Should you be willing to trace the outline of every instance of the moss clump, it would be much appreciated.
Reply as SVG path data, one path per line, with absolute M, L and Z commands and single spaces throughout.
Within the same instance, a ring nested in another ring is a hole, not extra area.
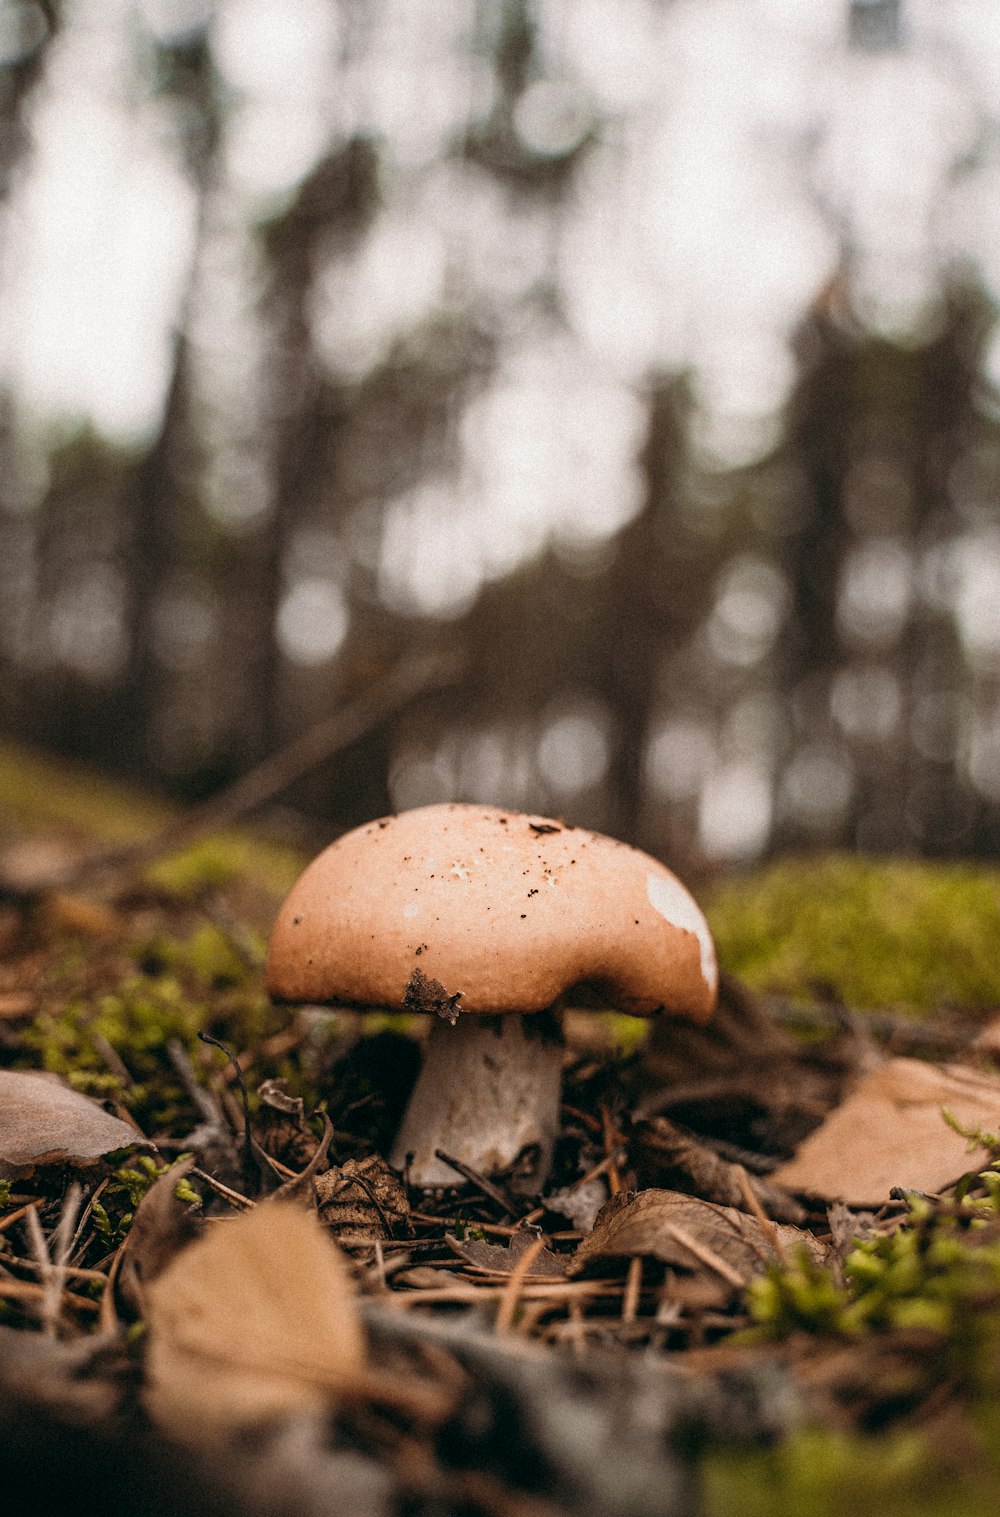
M 213 925 L 203 924 L 184 939 L 163 931 L 137 943 L 132 954 L 148 976 L 160 976 L 167 974 L 188 978 L 207 989 L 222 989 L 243 984 L 248 980 L 248 968 L 227 937 Z M 249 933 L 262 963 L 265 950 L 263 938 Z
M 183 896 L 196 897 L 204 888 L 221 889 L 236 880 L 250 879 L 277 896 L 283 896 L 292 886 L 304 866 L 303 856 L 295 849 L 268 842 L 248 833 L 224 832 L 208 838 L 162 860 L 147 870 L 147 877 L 154 883 Z
M 16 744 L 0 743 L 0 824 L 32 836 L 56 835 L 62 840 L 99 849 L 138 842 L 158 832 L 180 814 L 177 807 L 72 764 L 40 754 Z M 151 882 L 182 895 L 195 896 L 205 888 L 221 888 L 237 879 L 249 879 L 278 898 L 287 892 L 305 864 L 300 852 L 244 831 L 228 830 L 182 849 L 151 866 L 146 873 Z
M 768 1450 L 715 1451 L 706 1458 L 701 1470 L 702 1488 L 701 1517 L 844 1517 L 845 1513 L 879 1512 L 880 1517 L 980 1517 L 1000 1504 L 1000 1470 L 995 1457 L 980 1449 L 960 1468 L 938 1456 L 929 1439 L 909 1431 L 874 1437 L 808 1428 Z
M 984 1008 L 1000 1006 L 1000 872 L 975 865 L 873 860 L 839 855 L 810 859 L 795 858 L 777 862 L 755 874 L 721 884 L 707 897 L 706 908 L 724 966 L 758 990 L 809 999 L 821 986 L 855 1008 L 899 1005 L 924 1011 L 945 1007 Z
M 752 1283 L 748 1290 L 748 1307 L 760 1333 L 779 1338 L 799 1331 L 855 1337 L 866 1332 L 921 1330 L 938 1335 L 947 1344 L 957 1372 L 976 1383 L 993 1378 L 1000 1361 L 1000 1322 L 993 1324 L 1000 1301 L 1000 1222 L 995 1191 L 988 1200 L 933 1211 L 926 1202 L 915 1201 L 908 1224 L 888 1235 L 859 1243 L 844 1262 L 842 1281 L 831 1269 L 819 1265 L 801 1253 Z
M 198 1066 L 204 1051 L 196 1035 L 202 1029 L 240 1049 L 252 1049 L 282 1026 L 283 1016 L 270 1005 L 256 974 L 246 967 L 217 927 L 205 924 L 186 938 L 161 933 L 134 944 L 109 989 L 78 988 L 80 949 L 72 946 L 48 974 L 44 1008 L 24 1034 L 24 1046 L 35 1064 L 65 1077 L 78 1091 L 99 1098 L 112 1096 L 128 1107 L 148 1133 L 191 1122 L 196 1117 L 164 1052 L 170 1040 L 178 1040 Z M 131 1078 L 127 1083 L 108 1065 L 108 1048 L 122 1061 Z
M 127 1164 L 114 1171 L 98 1197 L 91 1201 L 91 1210 L 97 1232 L 110 1250 L 116 1248 L 125 1240 L 139 1203 L 155 1182 L 170 1169 L 182 1162 L 180 1157 L 167 1166 L 147 1155 L 137 1155 Z M 200 1206 L 200 1199 L 189 1183 L 182 1178 L 178 1183 L 178 1197 L 193 1206 Z
M 815 1427 L 798 1430 L 768 1449 L 711 1447 L 704 1457 L 702 1517 L 835 1517 L 844 1512 L 878 1510 L 883 1517 L 973 1517 L 1000 1504 L 1000 1443 L 997 1438 L 1000 1383 L 1000 1162 L 980 1174 L 967 1176 L 949 1199 L 913 1199 L 908 1216 L 895 1231 L 858 1243 L 840 1271 L 814 1263 L 804 1252 L 781 1263 L 748 1288 L 748 1305 L 756 1326 L 749 1335 L 830 1344 L 843 1377 L 847 1362 L 837 1341 L 854 1343 L 857 1357 L 834 1392 L 841 1414 L 856 1418 L 857 1431 Z M 942 1416 L 943 1437 L 935 1433 L 936 1415 Z M 809 1384 L 824 1381 L 818 1369 Z

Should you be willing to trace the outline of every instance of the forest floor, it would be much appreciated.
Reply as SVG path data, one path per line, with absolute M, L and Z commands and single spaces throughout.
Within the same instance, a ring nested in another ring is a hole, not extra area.
M 270 1005 L 262 986 L 267 930 L 306 854 L 262 832 L 213 834 L 177 851 L 178 820 L 153 803 L 7 749 L 0 771 L 0 1495 L 5 1513 L 202 1513 L 444 1517 L 751 1517 L 757 1513 L 974 1513 L 1000 1501 L 1000 1044 L 997 1031 L 1000 876 L 969 867 L 801 859 L 719 887 L 706 898 L 724 969 L 719 1011 L 704 1028 L 568 1012 L 561 1123 L 552 1175 L 541 1194 L 521 1194 L 517 1178 L 456 1171 L 455 1188 L 420 1192 L 384 1160 L 417 1072 L 423 1021 Z

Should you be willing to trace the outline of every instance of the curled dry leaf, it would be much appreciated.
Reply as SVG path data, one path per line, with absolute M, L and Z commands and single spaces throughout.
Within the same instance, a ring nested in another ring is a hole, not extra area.
M 152 1416 L 170 1435 L 198 1444 L 288 1414 L 329 1404 L 356 1388 L 365 1371 L 364 1341 L 346 1262 L 311 1213 L 292 1203 L 266 1202 L 232 1220 L 215 1223 L 205 1236 L 180 1254 L 147 1289 L 148 1336 L 146 1404 Z
M 314 1188 L 320 1220 L 344 1243 L 382 1241 L 410 1235 L 412 1231 L 411 1210 L 408 1199 L 397 1175 L 380 1155 L 372 1154 L 358 1160 L 350 1159 L 340 1166 L 334 1166 L 314 1180 Z
M 65 1163 L 80 1167 L 95 1163 L 110 1153 L 130 1147 L 149 1147 L 153 1146 L 127 1123 L 107 1113 L 100 1105 L 65 1085 L 55 1077 L 34 1072 L 0 1071 L 0 1178 L 22 1179 L 31 1175 L 37 1166 Z
M 637 1193 L 621 1192 L 602 1209 L 592 1233 L 579 1245 L 566 1273 L 577 1274 L 598 1258 L 651 1257 L 685 1270 L 702 1273 L 706 1270 L 739 1289 L 777 1258 L 775 1243 L 784 1250 L 803 1244 L 818 1260 L 826 1257 L 826 1251 L 810 1233 L 788 1225 L 765 1230 L 755 1218 L 732 1207 L 716 1205 L 672 1190 L 648 1189 Z
M 297 1172 L 305 1170 L 319 1147 L 318 1140 L 306 1125 L 303 1099 L 289 1095 L 286 1079 L 269 1079 L 259 1085 L 257 1091 L 260 1105 L 255 1124 L 255 1137 L 265 1154 Z
M 983 1147 L 970 1152 L 967 1140 L 946 1124 L 941 1108 L 948 1107 L 964 1127 L 1000 1129 L 1000 1077 L 956 1065 L 943 1066 L 897 1057 L 874 1069 L 799 1147 L 793 1158 L 773 1173 L 772 1180 L 788 1189 L 855 1206 L 880 1205 L 888 1200 L 894 1186 L 935 1193 L 954 1182 L 965 1172 L 983 1167 L 989 1156 Z

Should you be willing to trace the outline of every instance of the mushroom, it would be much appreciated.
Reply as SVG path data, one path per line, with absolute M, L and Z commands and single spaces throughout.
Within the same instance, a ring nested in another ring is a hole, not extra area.
M 522 1180 L 538 1189 L 547 1175 L 558 1124 L 563 1049 L 558 1010 L 584 985 L 607 1006 L 645 1017 L 664 1012 L 704 1021 L 714 1009 L 717 981 L 714 947 L 705 919 L 685 887 L 663 864 L 624 843 L 547 818 L 458 803 L 427 806 L 372 822 L 342 836 L 309 864 L 284 903 L 271 936 L 266 974 L 268 992 L 277 1000 L 435 1014 L 421 1069 L 390 1159 L 422 1186 L 456 1184 L 457 1172 L 435 1155 L 439 1149 L 486 1176 L 510 1169 L 521 1155 Z

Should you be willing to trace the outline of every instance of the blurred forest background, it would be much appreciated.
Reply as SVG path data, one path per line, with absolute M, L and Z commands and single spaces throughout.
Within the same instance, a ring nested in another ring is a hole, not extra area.
M 794 846 L 984 856 L 1000 844 L 1000 12 L 995 0 L 120 0 L 0 0 L 0 731 L 194 800 L 213 793 L 417 650 L 461 649 L 464 669 L 284 797 L 331 832 L 392 808 L 463 797 L 556 814 L 628 837 L 686 869 L 734 865 Z

